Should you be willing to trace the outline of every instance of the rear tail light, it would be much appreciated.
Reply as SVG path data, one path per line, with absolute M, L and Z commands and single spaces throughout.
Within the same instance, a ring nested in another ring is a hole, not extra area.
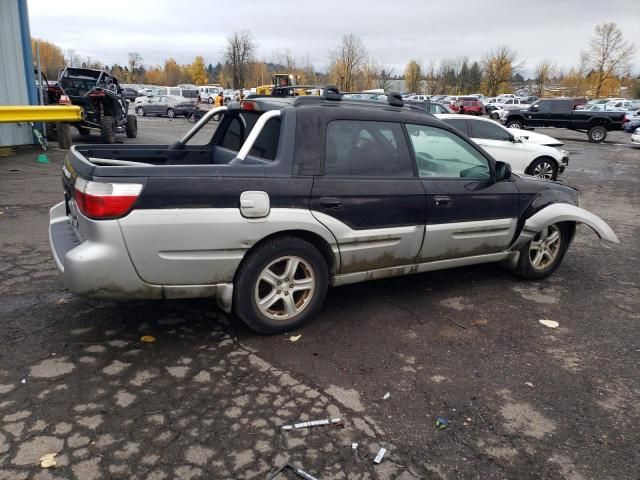
M 59 104 L 68 105 L 69 105 L 72 103 L 68 95 L 61 95 L 59 100 Z
M 258 111 L 259 109 L 256 103 L 256 102 L 244 100 L 240 102 L 241 110 L 250 111 Z
M 77 177 L 74 187 L 74 197 L 79 210 L 86 216 L 93 219 L 113 219 L 120 218 L 128 214 L 141 192 L 143 185 L 134 183 L 108 183 L 88 181 Z

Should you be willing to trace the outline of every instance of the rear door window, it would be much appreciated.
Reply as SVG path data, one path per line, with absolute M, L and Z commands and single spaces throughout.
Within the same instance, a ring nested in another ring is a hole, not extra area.
M 511 135 L 499 126 L 489 121 L 477 120 L 472 120 L 470 121 L 472 132 L 470 136 L 473 138 L 493 140 L 506 141 L 511 141 Z
M 412 162 L 402 129 L 400 124 L 389 122 L 357 121 L 352 120 L 334 120 L 328 124 L 326 131 L 326 141 L 324 171 L 325 176 L 381 177 L 394 178 L 414 176 Z
M 469 136 L 468 125 L 466 119 L 454 118 L 447 118 L 442 120 L 450 126 L 456 129 L 465 135 Z

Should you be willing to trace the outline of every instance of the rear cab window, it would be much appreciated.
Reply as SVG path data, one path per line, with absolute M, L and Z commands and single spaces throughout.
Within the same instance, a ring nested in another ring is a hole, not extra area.
M 239 151 L 258 120 L 260 113 L 256 112 L 233 110 L 229 110 L 225 114 L 219 128 L 221 132 L 214 137 L 217 139 L 216 145 L 235 152 Z M 276 157 L 279 144 L 281 120 L 278 118 L 272 118 L 265 124 L 248 155 L 265 160 L 273 161 Z

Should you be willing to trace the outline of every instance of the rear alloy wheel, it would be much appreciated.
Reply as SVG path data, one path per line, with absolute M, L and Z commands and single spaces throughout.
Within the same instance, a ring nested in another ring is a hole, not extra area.
M 597 143 L 604 142 L 607 136 L 607 131 L 605 127 L 600 125 L 592 127 L 588 130 L 587 135 L 590 142 Z
M 145 116 L 145 111 L 143 107 L 141 106 L 140 106 L 136 108 L 136 113 L 140 116 Z
M 524 278 L 535 280 L 545 278 L 550 275 L 557 269 L 561 262 L 568 247 L 569 241 L 569 234 L 566 225 L 561 223 L 550 225 L 535 235 L 533 239 L 520 250 L 520 255 L 515 273 Z
M 170 118 L 175 118 L 176 114 L 175 115 L 175 110 L 172 108 L 168 108 L 167 111 L 167 116 Z
M 557 176 L 557 166 L 554 160 L 548 157 L 540 157 L 532 162 L 527 170 L 527 174 L 543 179 L 548 180 L 556 180 Z
M 521 121 L 517 120 L 512 120 L 507 123 L 506 126 L 508 128 L 522 129 L 523 127 L 523 125 Z
M 310 320 L 322 305 L 328 286 L 328 270 L 326 262 L 320 253 L 313 245 L 297 237 L 283 237 L 267 241 L 246 257 L 236 276 L 234 283 L 234 311 L 248 326 L 259 332 L 269 334 L 286 332 L 296 329 Z

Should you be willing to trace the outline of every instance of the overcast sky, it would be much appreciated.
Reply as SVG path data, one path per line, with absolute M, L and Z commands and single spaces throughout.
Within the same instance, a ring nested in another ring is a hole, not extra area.
M 326 69 L 328 51 L 338 45 L 344 33 L 355 33 L 361 37 L 371 58 L 382 64 L 393 65 L 400 74 L 409 60 L 415 59 L 422 63 L 443 57 L 465 55 L 478 60 L 488 50 L 500 44 L 506 44 L 513 48 L 525 65 L 525 73 L 530 72 L 539 60 L 546 58 L 564 68 L 578 63 L 580 51 L 586 47 L 596 24 L 610 21 L 618 23 L 627 40 L 634 42 L 640 51 L 640 0 L 396 0 L 392 2 L 353 0 L 290 1 L 282 0 L 207 1 L 203 0 L 67 0 L 53 3 L 49 0 L 28 0 L 32 36 L 40 37 L 109 65 L 116 63 L 125 64 L 130 50 L 139 52 L 147 65 L 160 64 L 169 56 L 181 63 L 191 63 L 195 55 L 203 55 L 207 64 L 222 61 L 226 36 L 236 30 L 248 29 L 256 40 L 258 59 L 272 60 L 275 52 L 288 49 L 299 59 L 307 58 L 319 69 Z M 640 53 L 636 53 L 634 71 L 640 74 Z

